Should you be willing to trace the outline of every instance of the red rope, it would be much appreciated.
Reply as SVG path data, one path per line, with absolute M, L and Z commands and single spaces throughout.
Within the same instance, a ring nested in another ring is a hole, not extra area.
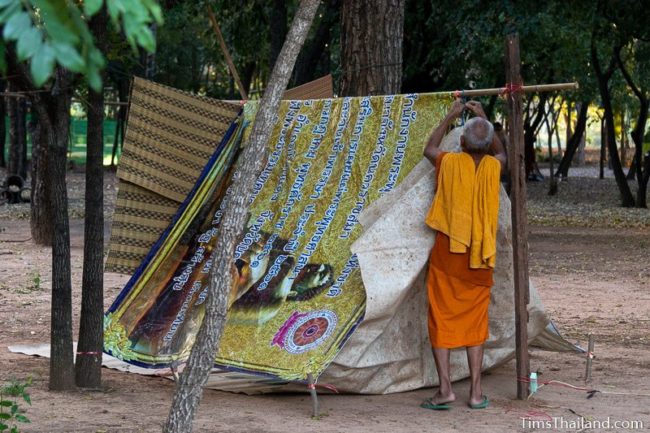
M 307 384 L 307 388 L 310 390 L 314 390 L 318 387 L 322 388 L 327 389 L 335 393 L 339 393 L 338 392 L 337 388 L 333 385 L 329 384 Z
M 523 83 L 518 84 L 512 83 L 506 83 L 505 87 L 503 89 L 502 93 L 503 95 L 514 94 L 518 93 L 523 92 Z
M 86 356 L 98 356 L 102 353 L 100 352 L 76 352 L 77 355 Z

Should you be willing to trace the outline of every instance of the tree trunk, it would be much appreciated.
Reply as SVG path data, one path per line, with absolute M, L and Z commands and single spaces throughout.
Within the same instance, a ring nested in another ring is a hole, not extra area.
M 626 131 L 625 116 L 623 109 L 620 114 L 621 127 L 620 148 L 620 158 L 622 167 L 626 167 L 627 163 L 627 156 L 625 142 L 626 135 Z
M 573 134 L 572 129 L 573 129 L 572 116 L 572 110 L 574 109 L 572 101 L 568 101 L 567 104 L 567 113 L 565 117 L 566 127 L 566 148 L 568 148 L 569 144 L 570 141 Z
M 18 175 L 25 181 L 27 177 L 27 159 L 26 122 L 26 103 L 24 98 L 9 97 L 8 107 L 10 122 L 10 143 L 8 167 L 8 175 Z M 17 91 L 19 87 L 15 84 L 10 84 L 10 91 Z
M 576 157 L 576 164 L 577 166 L 581 166 L 585 165 L 586 161 L 586 154 L 585 150 L 586 144 L 586 127 L 585 129 L 580 137 Z
M 633 180 L 636 174 L 638 189 L 635 203 L 637 207 L 643 208 L 647 208 L 646 197 L 648 181 L 650 178 L 650 152 L 644 156 L 643 153 L 644 137 L 650 105 L 649 94 L 646 88 L 637 86 L 626 68 L 621 58 L 620 49 L 615 51 L 617 62 L 625 80 L 639 101 L 639 112 L 635 126 L 631 134 L 632 139 L 635 145 L 635 151 L 633 161 L 626 179 Z
M 44 94 L 36 98 L 35 107 L 38 112 L 48 144 L 48 160 L 49 180 L 51 189 L 50 204 L 52 208 L 53 239 L 52 248 L 52 279 L 50 379 L 49 386 L 50 390 L 70 390 L 74 388 L 73 340 L 72 325 L 72 302 L 68 208 L 68 202 L 66 184 L 67 149 L 69 138 L 70 104 L 71 100 L 70 80 L 67 72 L 58 66 L 55 72 L 55 81 L 50 94 Z
M 340 93 L 345 96 L 361 96 L 399 93 L 402 79 L 402 50 L 405 0 L 343 0 L 341 15 L 342 19 L 341 38 L 341 60 L 342 72 Z
M 568 171 L 581 140 L 585 132 L 589 103 L 591 101 L 581 101 L 576 126 L 571 137 L 567 143 L 563 156 L 555 176 L 561 176 L 565 179 L 568 175 Z
M 542 94 L 539 98 L 532 122 L 527 114 L 524 124 L 524 142 L 525 164 L 525 179 L 528 179 L 531 174 L 536 171 L 536 158 L 535 149 L 536 133 L 545 117 L 545 106 L 547 98 L 547 94 Z M 529 113 L 527 109 L 525 113 Z
M 37 245 L 51 246 L 53 235 L 53 209 L 50 203 L 50 180 L 48 165 L 48 145 L 47 134 L 44 130 L 43 121 L 39 118 L 37 113 L 34 113 L 30 129 L 32 137 L 31 178 L 30 226 L 32 239 Z
M 596 49 L 595 42 L 595 35 L 592 34 L 591 47 L 591 58 L 595 73 L 603 107 L 606 121 L 607 141 L 607 145 L 609 152 L 610 160 L 615 177 L 621 196 L 621 205 L 624 207 L 634 207 L 635 201 L 628 184 L 623 171 L 616 146 L 612 104 L 608 84 L 614 69 L 613 68 L 615 58 L 613 57 L 607 72 L 602 70 Z
M 606 132 L 605 119 L 604 116 L 601 120 L 601 135 L 600 156 L 599 175 L 599 179 L 604 179 L 604 167 L 606 156 Z
M 83 388 L 99 388 L 101 384 L 101 368 L 103 344 L 103 262 L 104 240 L 103 187 L 103 143 L 104 99 L 103 90 L 96 92 L 89 88 L 87 114 L 87 141 L 85 183 L 84 257 L 82 281 L 82 301 L 75 373 L 76 385 Z M 106 12 L 103 10 L 90 21 L 91 30 L 102 52 L 106 52 L 105 44 L 107 20 Z
M 642 208 L 647 208 L 647 190 L 648 184 L 650 180 L 650 152 L 646 153 L 644 160 L 643 175 L 640 183 L 638 188 L 637 195 L 636 206 Z
M 21 152 L 22 149 L 19 142 L 18 133 L 17 98 L 13 97 L 9 97 L 5 100 L 7 101 L 7 109 L 9 120 L 9 147 L 7 169 L 7 175 L 19 175 L 20 167 L 22 159 Z M 11 82 L 9 86 L 9 91 L 16 91 L 16 86 Z
M 278 109 L 281 97 L 286 87 L 299 52 L 305 40 L 319 4 L 319 0 L 302 0 L 275 66 L 262 100 L 248 140 L 240 156 L 238 170 L 233 176 L 232 193 L 226 195 L 225 211 L 219 230 L 219 234 L 213 253 L 213 267 L 211 271 L 209 293 L 206 303 L 206 312 L 186 366 L 182 374 L 172 402 L 170 413 L 163 429 L 164 432 L 179 432 L 186 433 L 192 431 L 192 423 L 202 395 L 202 386 L 206 383 L 213 365 L 226 317 L 227 298 L 232 283 L 230 279 L 234 246 L 243 229 L 251 189 L 267 158 L 266 143 L 274 125 L 273 118 Z
M 0 101 L 0 167 L 7 167 L 7 161 L 5 156 L 6 142 L 6 123 L 5 125 L 6 107 L 5 98 L 3 97 Z M 0 78 L 0 92 L 4 92 L 6 87 L 6 80 Z

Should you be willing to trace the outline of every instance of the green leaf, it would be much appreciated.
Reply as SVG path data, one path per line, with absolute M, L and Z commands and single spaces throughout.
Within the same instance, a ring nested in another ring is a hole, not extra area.
M 91 17 L 97 13 L 101 8 L 103 4 L 103 0 L 84 0 L 84 4 L 83 6 L 84 10 L 84 14 L 88 17 Z M 109 1 L 111 0 L 106 0 Z
M 36 28 L 32 27 L 28 30 L 23 32 L 18 39 L 17 46 L 17 55 L 19 60 L 22 61 L 32 57 L 38 50 L 42 44 L 42 33 Z
M 1 400 L 0 402 L 0 406 L 7 407 L 11 407 L 13 403 L 14 402 L 12 402 L 8 400 Z
M 22 396 L 24 401 L 31 405 L 31 398 L 29 394 L 25 393 L 24 392 Z
M 22 32 L 32 27 L 32 23 L 29 15 L 26 12 L 22 11 L 21 12 L 14 14 L 6 23 L 3 30 L 3 37 L 7 40 L 14 40 L 18 38 Z
M 102 80 L 100 75 L 97 70 L 98 69 L 93 68 L 93 69 L 88 70 L 88 77 L 87 75 L 89 85 L 93 90 L 97 92 L 101 92 L 102 88 Z
M 21 2 L 14 1 L 3 8 L 0 12 L 0 23 L 6 22 L 10 19 L 16 14 L 20 12 L 22 8 L 21 6 Z
M 7 430 L 9 427 L 9 426 L 3 423 L 0 423 L 0 432 L 3 431 Z
M 12 404 L 11 409 L 11 415 L 15 415 L 18 411 L 19 408 L 17 404 Z
M 140 31 L 136 33 L 136 39 L 138 44 L 147 51 L 151 53 L 155 51 L 156 42 L 152 32 L 148 27 L 143 27 Z
M 25 416 L 21 414 L 17 414 L 15 417 L 16 420 L 23 423 L 30 423 L 31 421 Z
M 48 43 L 44 43 L 31 60 L 30 70 L 34 83 L 37 87 L 41 87 L 51 75 L 55 64 L 55 57 L 53 49 Z
M 64 43 L 56 42 L 51 45 L 58 62 L 67 69 L 73 72 L 81 72 L 84 70 L 85 66 L 83 59 L 77 51 L 75 47 Z
M 7 413 L 0 413 L 0 419 L 5 420 L 10 419 L 11 417 L 11 415 Z

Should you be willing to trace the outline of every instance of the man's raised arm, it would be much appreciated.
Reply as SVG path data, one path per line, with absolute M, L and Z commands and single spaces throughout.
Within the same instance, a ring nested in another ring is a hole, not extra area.
M 441 142 L 449 127 L 462 113 L 466 105 L 459 99 L 456 99 L 445 117 L 431 134 L 424 149 L 424 155 L 434 166 L 436 159 L 442 151 L 439 148 Z

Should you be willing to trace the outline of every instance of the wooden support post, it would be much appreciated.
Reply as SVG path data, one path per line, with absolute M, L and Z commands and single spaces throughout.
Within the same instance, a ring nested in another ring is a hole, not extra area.
M 308 385 L 312 400 L 312 417 L 315 418 L 319 416 L 319 406 L 318 397 L 316 389 L 314 377 L 312 373 L 308 373 Z
M 522 102 L 521 92 L 519 88 L 522 84 L 520 69 L 519 38 L 517 34 L 507 35 L 506 44 L 506 79 L 509 85 L 510 91 L 507 95 L 508 101 L 508 119 L 510 148 L 508 152 L 511 181 L 513 257 L 514 267 L 514 288 L 516 341 L 517 398 L 525 401 L 529 393 L 527 379 L 530 374 L 530 363 L 528 353 L 528 335 L 527 331 L 528 317 L 527 306 L 529 302 L 528 248 L 527 233 L 526 188 L 524 150 L 524 140 Z
M 229 52 L 215 16 L 212 9 L 210 5 L 207 6 L 208 15 L 216 35 L 221 48 L 224 54 L 227 64 L 232 75 L 236 83 L 242 99 L 244 100 L 248 100 L 247 92 L 244 88 L 236 69 Z
M 594 357 L 593 353 L 594 351 L 594 338 L 592 334 L 588 334 L 588 346 L 586 366 L 585 382 L 591 382 L 592 365 L 592 361 Z

